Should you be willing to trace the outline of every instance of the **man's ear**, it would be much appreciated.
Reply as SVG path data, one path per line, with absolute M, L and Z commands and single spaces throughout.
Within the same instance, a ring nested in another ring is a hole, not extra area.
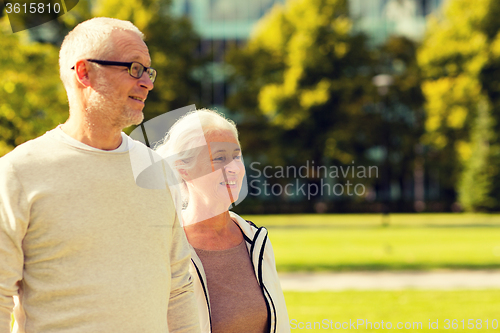
M 89 63 L 85 60 L 81 60 L 76 63 L 75 68 L 76 76 L 78 81 L 85 87 L 86 87 L 90 86 L 89 69 Z

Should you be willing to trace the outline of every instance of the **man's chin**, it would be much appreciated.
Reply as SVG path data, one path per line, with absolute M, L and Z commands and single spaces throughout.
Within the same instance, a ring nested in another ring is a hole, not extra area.
M 135 111 L 130 112 L 128 117 L 125 119 L 124 120 L 123 124 L 123 128 L 126 128 L 134 125 L 138 125 L 141 124 L 144 118 L 144 115 L 142 111 L 143 110 L 139 111 L 133 110 Z
M 141 124 L 144 119 L 144 115 L 142 111 L 139 111 L 141 112 L 137 115 L 139 116 L 137 116 L 132 119 L 133 123 L 130 125 L 137 125 Z

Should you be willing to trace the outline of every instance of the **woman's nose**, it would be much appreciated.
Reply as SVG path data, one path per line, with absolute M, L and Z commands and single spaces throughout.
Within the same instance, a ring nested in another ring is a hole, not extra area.
M 239 167 L 235 161 L 233 161 L 229 163 L 224 167 L 226 172 L 232 173 L 236 174 L 240 172 L 240 168 Z

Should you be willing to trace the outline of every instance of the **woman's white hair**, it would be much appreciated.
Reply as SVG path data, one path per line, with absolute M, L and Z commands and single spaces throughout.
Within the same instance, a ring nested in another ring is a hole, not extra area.
M 112 18 L 98 17 L 83 22 L 76 26 L 65 38 L 61 46 L 59 55 L 60 77 L 66 89 L 70 103 L 72 99 L 74 77 L 72 68 L 79 60 L 92 58 L 96 59 L 107 60 L 106 57 L 113 53 L 114 44 L 110 38 L 113 31 L 117 30 L 130 31 L 137 34 L 142 40 L 144 37 L 143 33 L 134 25 L 130 22 Z
M 176 121 L 170 129 L 161 144 L 155 147 L 156 152 L 166 160 L 174 173 L 176 183 L 181 185 L 182 206 L 187 206 L 187 201 L 189 194 L 187 191 L 187 187 L 179 172 L 179 169 L 190 169 L 195 166 L 196 158 L 205 147 L 207 143 L 206 139 L 210 134 L 230 130 L 238 141 L 238 134 L 235 123 L 219 112 L 207 109 L 200 109 L 188 113 Z

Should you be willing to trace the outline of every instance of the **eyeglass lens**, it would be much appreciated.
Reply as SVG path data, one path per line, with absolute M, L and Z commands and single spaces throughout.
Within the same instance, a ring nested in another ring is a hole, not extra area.
M 139 63 L 137 63 L 133 62 L 130 68 L 130 72 L 133 77 L 137 78 L 141 78 L 143 73 L 145 69 L 145 67 Z M 154 70 L 150 68 L 146 70 L 146 71 L 152 82 L 154 82 L 156 75 L 155 70 Z

